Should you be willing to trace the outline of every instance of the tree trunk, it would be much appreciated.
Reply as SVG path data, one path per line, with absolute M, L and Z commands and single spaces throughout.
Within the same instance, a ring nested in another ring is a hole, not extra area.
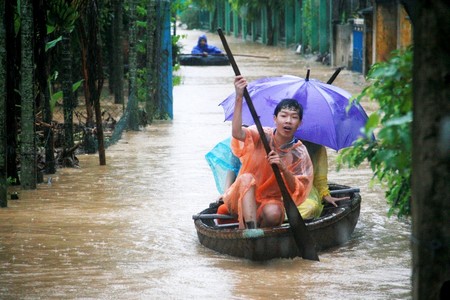
M 130 107 L 130 114 L 129 118 L 128 129 L 136 131 L 139 130 L 138 110 L 137 87 L 136 75 L 137 73 L 137 51 L 136 47 L 137 43 L 137 38 L 136 36 L 137 28 L 136 5 L 136 0 L 131 0 L 129 3 L 129 62 L 129 99 L 128 104 Z
M 74 97 L 72 89 L 73 82 L 72 77 L 72 63 L 71 40 L 71 35 L 69 31 L 64 31 L 61 44 L 62 48 L 61 54 L 62 72 L 61 76 L 63 96 L 64 125 L 64 148 L 67 149 L 74 147 L 73 130 L 73 109 Z
M 6 145 L 7 147 L 6 138 L 6 68 L 5 70 L 6 62 L 6 50 L 5 46 L 6 33 L 5 29 L 4 22 L 0 22 L 0 207 L 7 207 L 7 174 Z M 0 20 L 4 20 L 5 6 L 5 0 L 0 0 Z
M 98 39 L 99 31 L 99 27 L 97 22 L 99 15 L 98 9 L 96 1 L 91 1 L 88 5 L 87 15 L 88 33 L 88 50 L 89 48 L 87 59 L 88 64 L 89 80 L 88 84 L 90 92 L 89 93 L 91 97 L 90 101 L 94 106 L 96 121 L 96 132 L 97 136 L 100 165 L 105 165 L 106 163 L 104 143 L 104 138 L 100 105 L 100 96 L 103 85 L 101 50 Z
M 84 139 L 84 144 L 85 152 L 91 154 L 96 152 L 96 148 L 94 139 L 92 133 L 94 125 L 94 112 L 93 105 L 91 101 L 91 97 L 89 85 L 90 77 L 89 71 L 88 54 L 90 50 L 89 45 L 87 34 L 81 19 L 77 24 L 77 30 L 79 37 L 81 56 L 83 78 L 84 78 L 83 84 L 83 88 L 85 97 L 86 117 L 86 125 Z
M 32 2 L 35 4 L 34 10 L 39 13 L 35 13 L 36 19 L 36 28 L 37 32 L 36 37 L 36 47 L 35 51 L 36 55 L 36 76 L 38 84 L 38 93 L 39 103 L 41 103 L 42 111 L 42 121 L 46 124 L 52 124 L 52 112 L 50 108 L 50 95 L 48 83 L 48 74 L 49 62 L 47 56 L 46 49 L 45 51 L 47 38 L 46 27 L 46 9 L 47 9 L 45 0 Z M 49 174 L 53 174 L 56 172 L 54 142 L 54 136 L 52 128 L 48 126 L 44 126 L 44 134 L 45 160 L 45 173 Z
M 153 117 L 154 119 L 156 105 L 155 102 L 155 95 L 156 89 L 154 83 L 156 77 L 155 52 L 155 45 L 156 33 L 155 35 L 156 26 L 155 21 L 157 16 L 156 9 L 155 0 L 150 0 L 147 5 L 147 49 L 146 53 L 147 57 L 146 61 L 147 77 L 147 85 L 149 88 L 148 92 L 146 96 L 146 104 L 147 120 L 150 125 L 153 121 Z
M 414 99 L 412 167 L 412 220 L 413 230 L 412 234 L 413 264 L 413 299 L 443 299 L 449 295 L 450 285 L 450 203 L 449 199 L 450 191 L 450 176 L 449 121 L 445 125 L 444 120 L 449 120 L 450 116 L 450 61 L 448 41 L 450 34 L 450 27 L 449 16 L 450 6 L 447 0 L 437 1 L 417 1 L 413 9 L 412 16 L 414 27 L 414 40 L 413 95 Z
M 21 0 L 21 41 L 22 45 L 21 52 L 21 81 L 20 85 L 21 103 L 21 185 L 23 189 L 35 189 L 37 180 L 36 165 L 36 152 L 35 129 L 35 100 L 34 81 L 33 40 L 33 12 L 31 0 Z
M 155 27 L 155 37 L 153 45 L 154 52 L 153 55 L 153 73 L 152 84 L 154 97 L 153 100 L 153 117 L 161 118 L 162 114 L 162 107 L 161 105 L 162 101 L 161 97 L 162 95 L 161 91 L 162 81 L 161 71 L 162 73 L 161 60 L 162 36 L 163 27 L 162 22 L 163 22 L 161 1 L 157 0 L 155 3 L 155 18 L 156 22 Z
M 6 113 L 7 155 L 7 176 L 11 178 L 15 181 L 15 184 L 20 184 L 20 179 L 18 173 L 17 159 L 18 153 L 18 144 L 17 140 L 18 132 L 18 118 L 20 101 L 17 91 L 20 88 L 18 84 L 20 80 L 18 71 L 21 52 L 20 51 L 20 37 L 16 38 L 14 17 L 17 9 L 15 1 L 6 1 L 5 6 L 5 14 L 4 23 L 6 27 L 6 59 L 8 63 L 6 66 L 7 71 L 6 88 Z
M 161 79 L 159 87 L 161 104 L 160 102 L 161 111 L 163 114 L 161 117 L 173 119 L 173 106 L 172 63 L 172 43 L 170 29 L 171 25 L 170 16 L 170 0 L 161 0 L 161 22 L 162 26 L 161 35 L 161 48 L 159 49 L 159 53 L 161 60 L 159 64 L 161 72 L 160 73 Z
M 267 8 L 267 45 L 272 46 L 274 45 L 274 25 L 272 20 L 273 14 L 273 9 L 272 7 L 268 5 Z
M 105 49 L 104 54 L 105 62 L 108 68 L 108 88 L 110 96 L 115 94 L 115 75 L 117 67 L 116 64 L 116 55 L 115 51 L 117 51 L 117 46 L 115 28 L 116 17 L 115 14 L 115 1 L 111 0 L 101 5 L 109 8 L 108 15 L 111 15 L 112 17 L 110 26 L 104 26 L 105 36 L 104 45 L 103 45 Z
M 112 46 L 113 47 L 114 59 L 113 63 L 114 65 L 114 72 L 113 76 L 114 80 L 114 88 L 115 104 L 124 104 L 124 68 L 123 25 L 123 0 L 115 0 L 113 4 L 114 8 L 113 30 L 114 34 L 114 42 Z
M 47 125 L 44 129 L 45 149 L 45 174 L 54 174 L 56 171 L 55 148 L 54 145 L 54 132 L 52 127 L 47 127 Z M 48 89 L 48 85 L 46 89 L 42 91 L 44 101 L 43 106 L 43 119 L 44 123 L 52 125 L 53 121 L 53 114 L 50 105 L 50 94 Z M 45 73 L 48 75 L 48 72 Z

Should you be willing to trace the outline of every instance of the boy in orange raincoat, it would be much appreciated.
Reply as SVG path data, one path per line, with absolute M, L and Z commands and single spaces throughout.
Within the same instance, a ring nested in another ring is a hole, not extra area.
M 267 155 L 255 125 L 247 128 L 242 127 L 242 110 L 243 94 L 248 82 L 241 76 L 236 76 L 234 82 L 236 93 L 235 106 L 232 123 L 232 134 L 231 147 L 233 152 L 240 160 L 242 165 L 236 180 L 225 192 L 223 196 L 224 203 L 229 212 L 238 215 L 239 228 L 271 227 L 281 225 L 285 217 L 285 212 L 280 190 L 274 175 L 271 164 L 277 164 L 287 188 L 294 202 L 297 206 L 304 202 L 312 186 L 313 178 L 313 167 L 306 148 L 294 135 L 302 120 L 303 114 L 303 109 L 297 101 L 292 99 L 284 99 L 276 107 L 274 113 L 275 128 L 264 127 L 264 131 L 272 151 Z

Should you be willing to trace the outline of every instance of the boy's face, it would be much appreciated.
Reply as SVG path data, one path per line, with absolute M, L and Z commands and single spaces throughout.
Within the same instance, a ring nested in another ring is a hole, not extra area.
M 206 44 L 206 40 L 202 39 L 200 41 L 200 45 L 203 46 Z
M 278 133 L 287 138 L 293 138 L 294 135 L 301 123 L 300 117 L 298 112 L 299 111 L 287 108 L 282 108 L 276 116 L 274 116 L 274 120 Z

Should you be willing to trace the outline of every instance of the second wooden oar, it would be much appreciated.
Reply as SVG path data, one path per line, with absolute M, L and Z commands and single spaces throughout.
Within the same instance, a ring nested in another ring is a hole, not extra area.
M 192 216 L 193 220 L 204 219 L 215 219 L 232 220 L 237 219 L 237 216 L 232 215 L 218 214 L 197 214 Z
M 301 253 L 302 258 L 311 260 L 320 261 L 316 250 L 315 243 L 310 234 L 299 212 L 297 207 L 293 201 L 291 196 L 285 185 L 279 169 L 277 165 L 271 165 L 282 194 L 283 202 L 295 242 Z M 262 142 L 267 153 L 271 151 L 268 141 L 264 133 L 261 123 L 257 114 L 250 96 L 246 88 L 244 91 L 244 96 L 259 133 Z M 217 30 L 236 76 L 241 75 L 241 74 L 232 54 L 222 30 L 219 28 Z
M 330 195 L 342 194 L 353 193 L 359 193 L 360 191 L 360 189 L 358 188 L 347 188 L 349 189 L 332 190 L 330 191 Z
M 234 54 L 234 56 L 238 56 L 254 58 L 268 59 L 271 57 L 265 56 L 254 55 L 248 54 Z M 184 54 L 178 54 L 181 56 L 205 56 L 202 54 L 186 54 L 182 53 Z M 208 54 L 208 56 L 224 56 L 224 54 Z

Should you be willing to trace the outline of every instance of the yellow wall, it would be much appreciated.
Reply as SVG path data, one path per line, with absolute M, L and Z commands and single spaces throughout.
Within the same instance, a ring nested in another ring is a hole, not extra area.
M 412 44 L 412 25 L 410 21 L 409 17 L 406 12 L 402 5 L 399 5 L 400 9 L 399 10 L 399 40 L 398 47 L 402 49 L 403 49 Z
M 388 60 L 390 53 L 397 48 L 397 5 L 398 4 L 389 2 L 385 3 L 377 4 L 375 13 L 376 23 L 376 56 L 375 58 L 376 62 L 379 62 Z
M 408 16 L 402 5 L 394 1 L 390 2 L 385 2 L 377 3 L 375 11 L 375 26 L 376 38 L 375 36 L 376 47 L 375 62 L 379 62 L 388 60 L 391 52 L 397 49 L 404 49 L 412 43 L 412 26 Z

